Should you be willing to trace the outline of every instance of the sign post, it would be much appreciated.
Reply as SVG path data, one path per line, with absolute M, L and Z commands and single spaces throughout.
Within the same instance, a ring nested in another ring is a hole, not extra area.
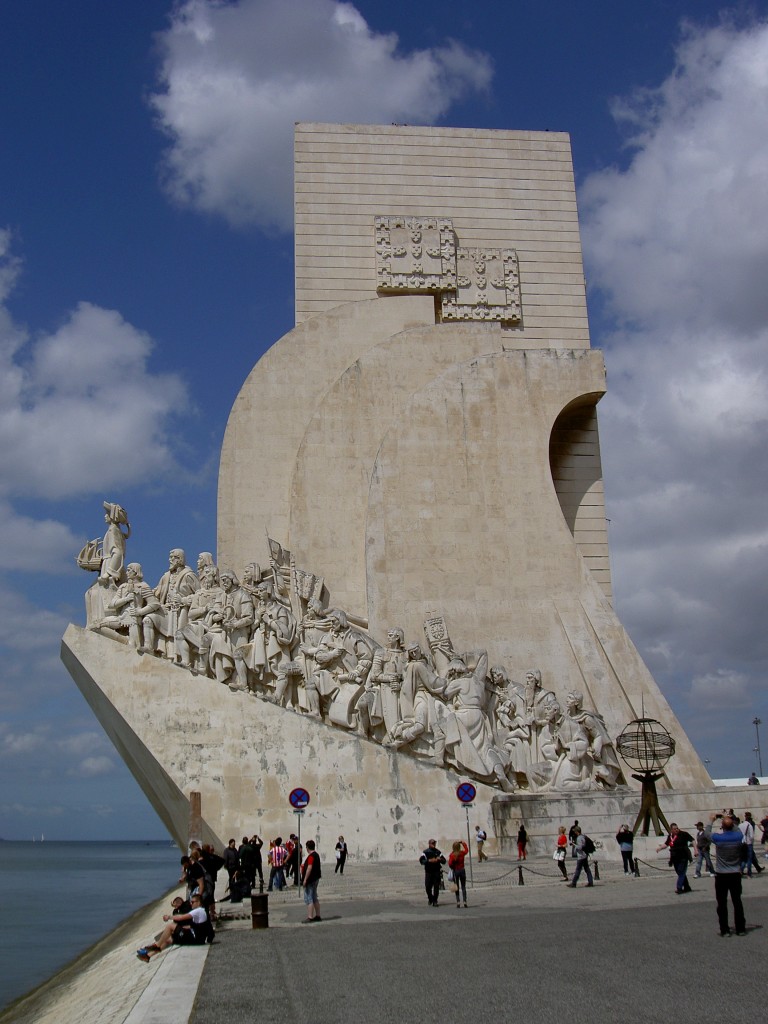
M 460 803 L 464 805 L 466 817 L 467 845 L 469 858 L 470 884 L 472 888 L 474 887 L 472 862 L 471 843 L 469 819 L 469 809 L 473 806 L 473 802 L 476 796 L 476 787 L 467 781 L 458 785 L 456 791 L 456 796 Z
M 306 789 L 299 787 L 293 789 L 289 795 L 289 802 L 295 813 L 297 818 L 297 842 L 298 846 L 297 855 L 298 860 L 297 877 L 299 892 L 299 898 L 302 899 L 301 870 L 301 820 L 304 814 L 305 809 L 310 801 L 310 795 Z

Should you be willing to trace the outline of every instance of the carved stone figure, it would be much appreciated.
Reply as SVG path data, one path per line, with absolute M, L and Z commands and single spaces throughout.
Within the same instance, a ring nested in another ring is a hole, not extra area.
M 290 609 L 274 597 L 273 588 L 267 581 L 263 580 L 253 585 L 253 630 L 251 642 L 239 646 L 237 651 L 238 677 L 243 683 L 245 669 L 251 689 L 255 689 L 256 683 L 272 687 L 281 674 L 281 665 L 291 660 L 291 650 L 296 634 L 296 621 Z
M 593 777 L 604 788 L 611 789 L 616 787 L 621 778 L 621 766 L 603 718 L 596 712 L 583 709 L 583 693 L 576 691 L 567 694 L 566 708 L 569 718 L 579 723 L 585 731 L 589 740 L 589 753 L 594 762 Z
M 169 552 L 169 570 L 162 576 L 155 589 L 155 594 L 162 607 L 160 611 L 146 614 L 143 618 L 143 650 L 152 653 L 158 653 L 175 660 L 175 651 L 173 642 L 176 631 L 183 628 L 187 621 L 187 612 L 193 595 L 199 589 L 200 581 L 193 571 L 186 565 L 185 552 L 178 547 Z M 162 650 L 157 646 L 162 643 Z
M 328 702 L 327 718 L 333 723 L 345 728 L 352 728 L 355 724 L 352 718 L 357 699 L 362 691 L 373 661 L 374 641 L 361 631 L 350 627 L 345 612 L 339 609 L 329 611 L 330 630 L 322 639 L 315 651 L 314 657 L 317 667 L 315 682 L 320 698 Z
M 401 719 L 399 695 L 407 662 L 407 657 L 404 645 L 404 631 L 398 627 L 388 630 L 388 642 L 386 647 L 378 648 L 374 655 L 371 670 L 367 678 L 364 691 L 358 699 L 356 707 L 361 730 L 365 736 L 371 736 L 375 728 L 383 726 L 383 733 L 389 733 Z
M 102 544 L 102 560 L 99 575 L 99 580 L 111 583 L 116 586 L 124 580 L 124 570 L 126 543 L 132 533 L 125 510 L 119 505 L 105 501 L 103 505 L 105 512 L 105 520 L 108 525 Z M 125 525 L 125 532 L 120 528 Z
M 131 531 L 126 512 L 120 505 L 104 501 L 105 519 L 108 528 L 101 542 L 97 537 L 88 541 L 77 557 L 78 566 L 87 571 L 97 571 L 99 575 L 95 584 L 87 591 L 85 600 L 87 625 L 92 626 L 108 615 L 107 606 L 111 601 L 119 585 L 125 581 L 124 565 L 127 539 L 130 537 Z M 122 526 L 126 528 L 123 533 Z
M 138 563 L 129 563 L 126 567 L 126 582 L 121 584 L 106 605 L 107 616 L 92 623 L 91 628 L 95 630 L 106 628 L 122 633 L 126 633 L 131 644 L 138 649 L 142 644 L 141 622 L 145 614 L 160 611 L 160 604 L 154 592 L 143 579 L 142 566 Z
M 323 617 L 323 607 L 318 599 L 313 598 L 308 601 L 306 612 L 299 626 L 299 663 L 302 668 L 307 711 L 315 717 L 321 717 L 321 705 L 316 679 L 317 665 L 315 657 L 324 637 L 329 631 L 331 624 L 329 619 Z
M 498 703 L 495 710 L 496 717 L 502 737 L 502 748 L 507 756 L 507 773 L 514 772 L 524 772 L 526 765 L 530 763 L 530 752 L 531 728 L 523 715 L 519 714 L 519 706 L 523 703 L 511 690 Z
M 201 588 L 192 596 L 188 611 L 188 623 L 175 633 L 176 648 L 181 666 L 194 672 L 206 674 L 210 671 L 219 682 L 227 682 L 234 669 L 234 654 L 228 642 L 224 626 L 226 599 L 226 593 L 219 583 L 218 571 L 215 566 L 207 566 L 202 569 Z
M 391 730 L 385 741 L 386 745 L 399 749 L 406 746 L 412 747 L 413 753 L 428 756 L 436 765 L 443 765 L 445 760 L 445 734 L 442 723 L 445 716 L 442 700 L 446 682 L 438 676 L 428 663 L 426 657 L 418 644 L 410 644 L 407 650 L 407 662 L 403 676 L 403 682 L 400 692 L 400 719 Z
M 258 563 L 252 562 L 244 567 L 241 586 L 254 598 L 255 596 L 256 586 L 260 583 L 262 576 L 262 571 Z
M 585 791 L 597 788 L 591 777 L 591 760 L 588 754 L 589 738 L 581 724 L 565 716 L 558 701 L 552 698 L 545 707 L 546 722 L 540 737 L 541 762 L 533 765 L 528 769 L 528 775 L 532 788 L 565 791 Z
M 527 671 L 523 687 L 515 687 L 523 700 L 522 713 L 526 723 L 530 729 L 530 758 L 529 763 L 535 764 L 541 760 L 541 752 L 540 735 L 542 730 L 548 722 L 547 711 L 547 704 L 555 700 L 555 693 L 543 689 L 541 671 L 536 669 Z
M 463 658 L 454 658 L 448 667 L 444 695 L 447 701 L 453 700 L 453 711 L 447 714 L 445 728 L 447 756 L 459 767 L 480 777 L 493 776 L 504 791 L 513 791 L 515 787 L 507 777 L 504 768 L 504 758 L 496 748 L 490 722 L 483 708 L 486 700 L 485 682 L 488 666 L 488 653 L 483 650 L 476 652 L 470 652 Z M 469 670 L 466 659 L 477 658 L 474 671 Z
M 230 682 L 230 687 L 234 689 L 247 689 L 247 678 L 243 679 L 238 668 L 243 662 L 237 660 L 237 651 L 249 641 L 254 621 L 253 601 L 250 594 L 240 584 L 233 570 L 223 570 L 220 574 L 220 585 L 225 595 L 224 615 L 223 626 L 237 673 Z
M 198 578 L 202 579 L 202 574 L 204 569 L 215 565 L 215 561 L 211 552 L 200 552 L 198 555 L 196 567 Z

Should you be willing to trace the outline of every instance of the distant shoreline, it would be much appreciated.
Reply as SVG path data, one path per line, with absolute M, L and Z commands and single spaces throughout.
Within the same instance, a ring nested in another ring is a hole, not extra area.
M 77 955 L 48 979 L 14 1000 L 0 1011 L 0 1024 L 35 1024 L 46 1011 L 53 1009 L 70 983 L 90 967 L 120 947 L 140 924 L 143 919 L 147 918 L 150 932 L 158 930 L 162 913 L 173 894 L 182 890 L 178 884 L 174 884 L 159 897 L 149 902 L 129 915 L 107 934 Z M 69 1024 L 63 1017 L 60 1024 Z M 66 931 L 61 935 L 66 938 Z

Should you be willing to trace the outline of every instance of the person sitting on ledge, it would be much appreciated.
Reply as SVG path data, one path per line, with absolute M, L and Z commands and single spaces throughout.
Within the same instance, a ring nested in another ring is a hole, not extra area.
M 203 908 L 199 895 L 193 895 L 190 900 L 192 910 L 188 913 L 177 913 L 162 916 L 166 925 L 156 942 L 137 950 L 137 958 L 148 963 L 151 957 L 161 952 L 173 944 L 180 945 L 202 945 L 213 941 L 214 931 L 207 913 Z

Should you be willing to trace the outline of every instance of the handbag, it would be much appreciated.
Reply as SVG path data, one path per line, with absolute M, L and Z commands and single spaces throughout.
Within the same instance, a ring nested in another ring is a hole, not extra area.
M 453 868 L 449 867 L 448 870 L 447 874 L 447 878 L 448 882 L 452 882 L 451 883 L 455 881 L 455 876 Z

